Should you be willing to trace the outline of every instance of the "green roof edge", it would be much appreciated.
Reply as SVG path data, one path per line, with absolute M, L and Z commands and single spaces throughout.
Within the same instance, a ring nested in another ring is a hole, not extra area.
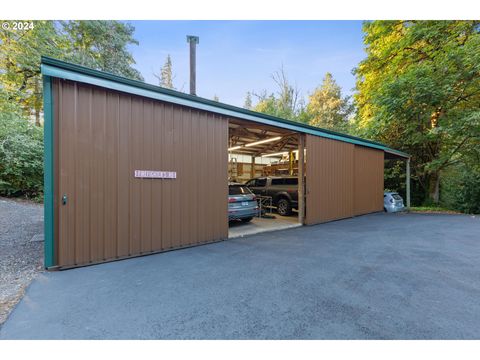
M 54 77 L 83 82 L 129 93 L 135 93 L 121 86 L 112 86 L 112 83 L 124 85 L 145 91 L 135 94 L 150 97 L 148 93 L 149 92 L 165 95 L 159 99 L 171 103 L 173 98 L 181 99 L 181 105 L 195 107 L 214 112 L 218 108 L 217 112 L 240 118 L 253 121 L 263 119 L 268 124 L 310 134 L 378 149 L 386 151 L 408 159 L 409 155 L 401 151 L 390 148 L 383 144 L 369 140 L 317 127 L 310 125 L 265 114 L 188 94 L 130 79 L 109 73 L 66 62 L 53 58 L 41 56 L 41 68 L 42 74 Z M 90 78 L 105 80 L 97 82 Z M 195 106 L 194 104 L 204 105 L 203 107 Z M 74 74 L 79 74 L 84 76 L 74 76 Z M 56 71 L 50 67 L 59 69 Z

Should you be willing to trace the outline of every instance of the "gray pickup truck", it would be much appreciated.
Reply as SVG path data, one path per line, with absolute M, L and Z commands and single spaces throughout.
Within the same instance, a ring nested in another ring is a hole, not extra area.
M 255 195 L 262 196 L 268 196 L 272 197 L 272 205 L 276 207 L 278 214 L 284 216 L 292 214 L 292 209 L 298 209 L 298 178 L 293 176 L 287 176 L 283 177 L 277 176 L 269 176 L 267 177 L 262 177 L 254 178 L 246 182 L 245 184 Z

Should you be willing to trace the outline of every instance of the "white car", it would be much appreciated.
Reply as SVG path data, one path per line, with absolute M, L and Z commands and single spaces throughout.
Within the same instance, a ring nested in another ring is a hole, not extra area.
M 405 210 L 405 208 L 402 197 L 396 192 L 385 192 L 384 195 L 384 211 L 387 212 L 396 212 Z

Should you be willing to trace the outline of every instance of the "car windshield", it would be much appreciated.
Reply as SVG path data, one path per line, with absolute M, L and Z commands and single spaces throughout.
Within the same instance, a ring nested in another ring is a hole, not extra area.
M 396 200 L 402 200 L 402 198 L 397 194 L 392 194 L 392 197 Z
M 247 195 L 252 194 L 250 190 L 244 185 L 230 185 L 229 188 L 229 195 Z

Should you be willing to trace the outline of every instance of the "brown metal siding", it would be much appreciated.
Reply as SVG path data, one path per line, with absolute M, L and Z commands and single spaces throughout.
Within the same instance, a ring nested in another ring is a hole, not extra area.
M 227 170 L 228 120 L 214 114 L 69 81 L 54 80 L 56 125 L 58 129 L 58 164 L 56 196 L 57 204 L 57 245 L 59 266 L 73 266 L 144 254 L 219 240 L 228 237 L 227 204 Z M 177 172 L 177 179 L 134 179 L 134 170 L 161 170 Z M 59 201 L 64 193 L 68 195 L 68 203 L 63 207 Z
M 310 225 L 353 216 L 353 195 L 354 145 L 347 143 L 306 134 L 306 224 Z
M 356 145 L 354 151 L 355 157 L 354 186 L 354 211 L 355 215 L 360 215 L 384 210 L 383 208 L 384 174 L 384 155 L 383 151 L 375 150 Z
M 59 258 L 58 249 L 59 227 L 58 225 L 59 215 L 59 201 L 58 197 L 59 187 L 59 181 L 58 181 L 60 177 L 58 172 L 59 160 L 59 146 L 58 142 L 59 136 L 59 128 L 55 122 L 53 127 L 54 133 L 53 145 L 54 151 L 54 163 L 53 167 L 54 175 L 53 201 L 54 211 L 54 227 L 53 231 L 54 243 L 54 264 L 58 263 L 58 256 Z M 53 114 L 54 122 L 58 121 L 59 117 L 60 108 L 59 103 L 59 95 L 60 97 L 58 81 L 57 79 L 52 79 L 52 91 L 53 97 L 56 101 L 53 101 Z

